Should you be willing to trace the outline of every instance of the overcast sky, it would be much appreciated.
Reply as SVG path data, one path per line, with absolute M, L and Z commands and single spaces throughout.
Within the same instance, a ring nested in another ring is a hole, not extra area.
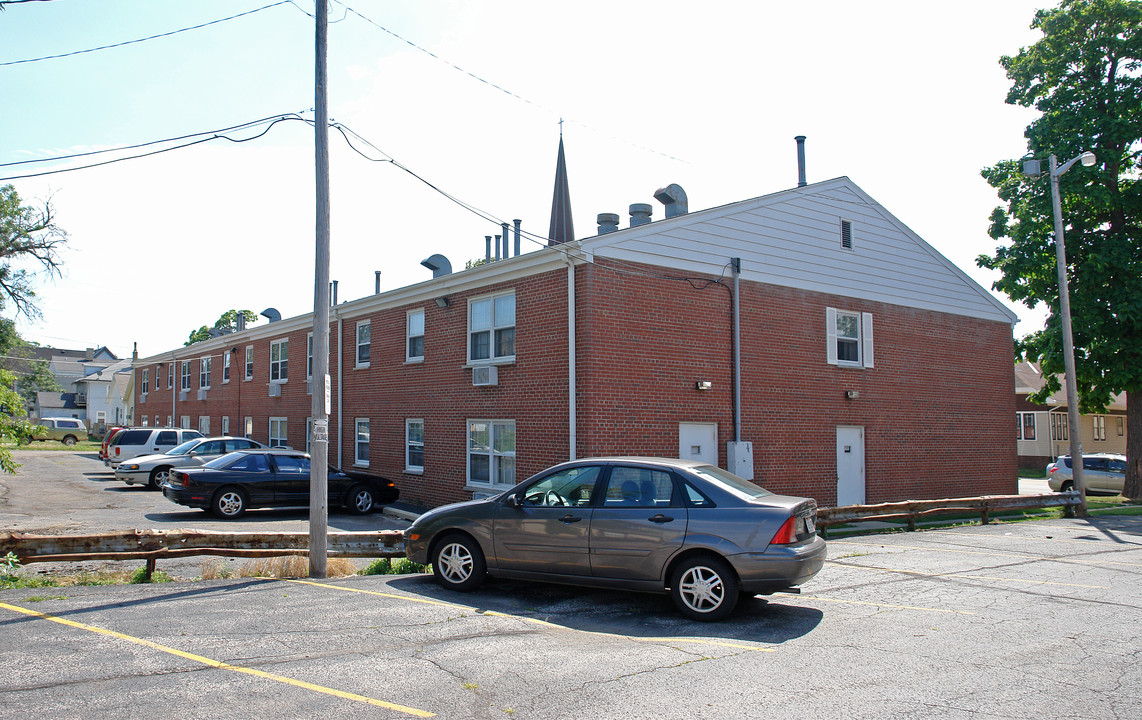
M 996 277 L 976 267 L 975 257 L 995 249 L 986 227 L 998 199 L 979 174 L 983 167 L 1025 154 L 1024 130 L 1035 114 L 1003 103 L 1009 84 L 997 60 L 1039 39 L 1028 27 L 1042 0 L 965 1 L 953 4 L 878 1 L 726 2 L 617 1 L 353 0 L 331 4 L 329 71 L 330 117 L 359 134 L 358 149 L 376 160 L 391 158 L 450 196 L 541 236 L 547 234 L 561 117 L 577 237 L 594 236 L 598 212 L 626 213 L 631 202 L 653 203 L 654 189 L 676 182 L 687 190 L 691 212 L 787 189 L 797 183 L 795 135 L 806 135 L 809 182 L 846 175 L 954 263 L 988 289 Z M 181 346 L 190 332 L 232 308 L 277 309 L 287 318 L 313 311 L 314 210 L 313 130 L 302 122 L 284 122 L 248 143 L 217 140 L 136 160 L 11 182 L 27 203 L 50 199 L 69 236 L 62 278 L 39 285 L 43 322 L 19 322 L 25 338 L 66 349 L 105 346 L 125 358 L 137 342 L 141 357 Z M 293 112 L 313 119 L 313 0 L 272 5 L 276 0 L 55 0 L 8 5 L 0 21 L 0 178 L 112 159 L 105 155 L 52 164 L 9 164 L 190 135 Z M 484 237 L 499 229 L 389 162 L 370 162 L 335 134 L 331 138 L 332 276 L 344 301 L 372 294 L 378 269 L 386 290 L 431 278 L 419 261 L 440 252 L 458 269 L 484 254 Z M 17 62 L 121 43 L 216 21 L 245 12 L 249 15 L 144 42 L 36 62 Z M 1020 315 L 1017 337 L 1041 327 L 1045 313 L 1006 303 Z M 263 127 L 227 134 L 235 140 L 256 135 Z

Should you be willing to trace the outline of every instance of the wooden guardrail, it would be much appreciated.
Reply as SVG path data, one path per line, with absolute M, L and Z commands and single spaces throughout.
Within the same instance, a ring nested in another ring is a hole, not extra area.
M 971 513 L 980 515 L 983 523 L 987 525 L 993 512 L 1062 506 L 1069 517 L 1073 515 L 1073 508 L 1082 504 L 1077 490 L 1063 493 L 1054 493 L 1047 495 L 1010 495 L 928 500 L 918 500 L 882 503 L 878 504 L 824 508 L 818 510 L 817 526 L 822 529 L 848 523 L 868 521 L 905 521 L 909 530 L 915 530 L 917 520 L 933 516 Z

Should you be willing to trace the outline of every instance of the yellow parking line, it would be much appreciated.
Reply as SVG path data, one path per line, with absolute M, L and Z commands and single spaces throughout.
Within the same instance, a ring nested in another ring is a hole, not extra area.
M 968 611 L 912 606 L 904 606 L 885 603 L 837 599 L 811 595 L 801 595 L 797 597 L 828 602 L 847 604 L 863 605 L 894 609 L 954 614 L 969 615 L 975 615 L 975 613 Z
M 917 571 L 894 569 L 872 566 L 865 566 L 856 564 L 838 563 L 834 561 L 826 561 L 831 564 L 843 567 L 893 573 L 906 574 L 928 577 L 949 578 L 958 578 L 974 580 L 985 580 L 1043 585 L 1095 589 L 1108 589 L 1108 586 L 1065 583 L 1046 581 L 972 575 L 948 573 L 929 573 Z
M 1142 567 L 1142 563 L 1131 563 L 1115 561 L 1093 560 L 1080 558 L 1050 557 L 1034 556 L 1023 554 L 1002 553 L 944 548 L 876 543 L 861 543 L 849 541 L 830 541 L 829 545 L 845 545 L 869 547 L 879 547 L 887 549 L 897 548 L 907 550 L 912 550 L 983 556 L 988 557 L 1013 558 L 1027 560 L 1049 561 L 1085 565 L 1108 565 L 1128 567 Z
M 284 579 L 288 582 L 344 591 L 362 593 L 376 596 L 440 606 L 469 611 L 477 614 L 494 617 L 511 618 L 538 625 L 563 630 L 569 629 L 564 626 L 534 618 L 489 610 L 485 610 L 458 604 L 375 591 L 303 580 Z M 612 633 L 585 631 L 577 631 L 597 635 L 615 637 L 639 642 L 684 643 L 704 644 L 735 649 L 741 649 L 759 652 L 775 652 L 774 648 L 760 647 L 700 638 L 662 637 L 643 638 Z
M 345 699 L 364 703 L 419 717 L 435 717 L 434 713 L 314 684 L 259 670 L 234 665 L 159 644 L 151 641 L 63 618 L 0 602 L 0 608 L 83 630 L 126 641 L 219 669 L 245 674 Z

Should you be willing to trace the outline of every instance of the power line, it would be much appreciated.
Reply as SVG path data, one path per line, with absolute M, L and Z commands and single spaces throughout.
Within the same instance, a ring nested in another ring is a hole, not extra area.
M 292 4 L 304 13 L 303 9 L 297 6 L 294 0 L 281 0 L 272 4 L 224 18 L 219 19 L 200 24 L 150 36 L 108 45 L 65 53 L 13 61 L 0 62 L 0 66 L 8 66 L 74 56 L 104 50 L 111 49 L 171 36 L 185 32 L 199 29 L 225 22 L 249 15 L 281 5 Z M 27 2 L 32 0 L 7 0 L 7 3 L 20 2 Z M 6 3 L 0 1 L 0 5 Z

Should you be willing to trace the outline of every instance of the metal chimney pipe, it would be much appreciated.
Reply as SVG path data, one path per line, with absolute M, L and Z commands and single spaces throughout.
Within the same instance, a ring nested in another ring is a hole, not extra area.
M 807 185 L 806 175 L 805 152 L 805 144 L 806 136 L 800 135 L 794 137 L 797 144 L 798 174 L 798 187 L 803 187 Z
M 510 257 L 509 248 L 509 225 L 506 221 L 501 223 L 503 243 L 503 257 L 506 259 Z
M 337 303 L 338 280 L 333 280 L 331 283 L 331 306 L 335 306 Z
M 375 294 L 380 294 L 381 271 L 377 270 L 379 271 L 375 271 Z
M 514 219 L 514 255 L 518 257 L 521 251 L 521 219 Z
M 501 235 L 495 235 L 495 260 L 501 260 Z
M 491 251 L 491 245 L 492 237 L 490 235 L 486 236 L 485 235 L 486 243 L 485 262 L 489 264 L 492 260 Z

